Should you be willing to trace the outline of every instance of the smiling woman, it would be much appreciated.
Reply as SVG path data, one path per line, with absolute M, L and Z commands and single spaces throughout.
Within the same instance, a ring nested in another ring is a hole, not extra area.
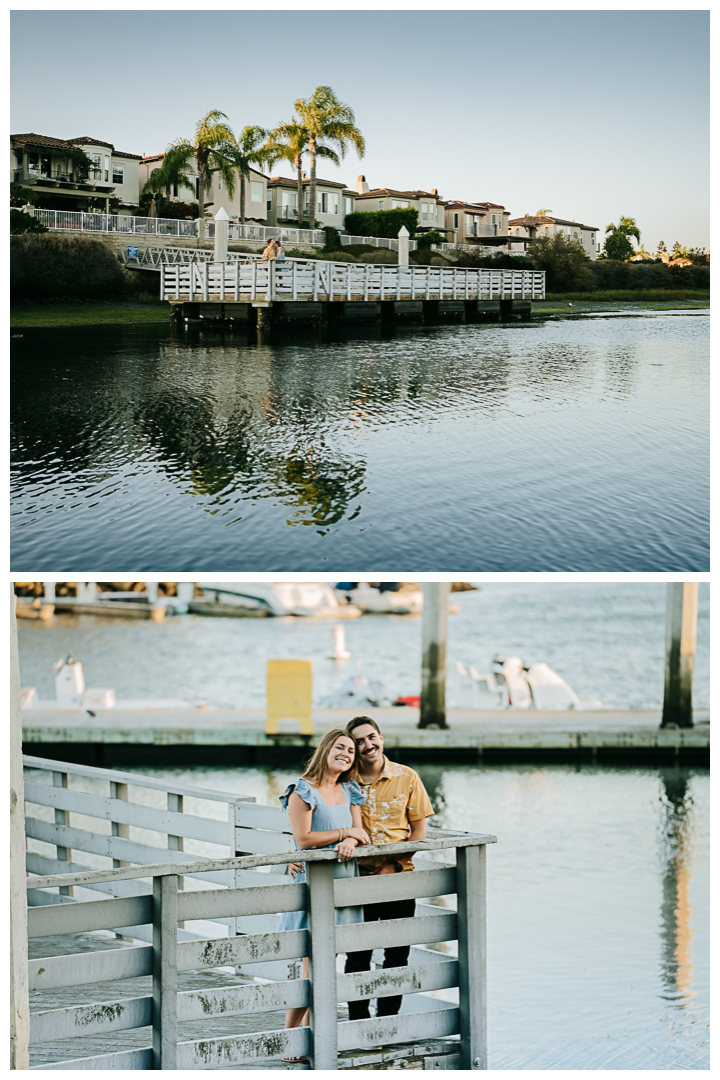
M 359 785 L 352 777 L 355 759 L 355 742 L 341 727 L 325 733 L 302 776 L 290 783 L 280 801 L 289 814 L 295 842 L 298 849 L 335 848 L 338 860 L 333 869 L 335 878 L 355 877 L 360 874 L 353 854 L 358 844 L 370 844 L 369 836 L 362 827 L 360 806 L 366 801 Z M 279 930 L 307 929 L 307 912 L 303 911 L 283 913 Z M 340 924 L 362 922 L 362 907 L 336 908 L 336 922 Z M 285 1028 L 309 1023 L 309 1009 L 302 1007 L 287 1010 Z M 295 883 L 306 882 L 305 869 L 302 864 L 292 864 L 290 870 Z M 306 956 L 303 960 L 303 978 L 308 978 L 308 960 Z

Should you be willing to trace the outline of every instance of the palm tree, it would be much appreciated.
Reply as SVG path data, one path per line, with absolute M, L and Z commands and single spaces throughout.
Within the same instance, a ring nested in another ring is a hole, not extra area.
M 295 109 L 298 114 L 300 123 L 308 132 L 308 151 L 310 158 L 309 225 L 311 230 L 315 225 L 316 197 L 316 162 L 319 147 L 334 143 L 340 151 L 340 156 L 344 159 L 348 142 L 354 145 L 359 157 L 363 157 L 365 150 L 365 140 L 355 123 L 355 117 L 352 109 L 339 101 L 330 87 L 322 86 L 317 88 L 309 99 L 298 99 L 295 103 Z
M 240 179 L 240 222 L 245 223 L 245 209 L 246 181 L 249 182 L 251 165 L 263 166 L 272 164 L 272 158 L 269 153 L 266 141 L 269 135 L 268 131 L 258 126 L 246 126 L 237 140 L 227 151 L 229 158 L 239 173 Z M 231 198 L 233 193 L 228 189 Z
M 298 223 L 301 224 L 303 217 L 303 181 L 302 158 L 308 147 L 309 133 L 294 117 L 291 121 L 278 124 L 270 134 L 267 145 L 267 161 L 269 168 L 280 160 L 286 160 L 296 168 L 297 176 Z M 329 147 L 321 145 L 316 147 L 316 155 L 332 161 L 335 165 L 340 165 L 337 153 Z
M 626 237 L 634 236 L 640 244 L 641 235 L 634 218 L 625 216 L 621 216 L 618 225 L 610 224 L 606 227 L 606 233 L 620 233 Z
M 161 185 L 160 190 L 168 190 L 171 185 L 176 184 L 192 188 L 194 184 L 189 172 L 194 161 L 197 170 L 199 214 L 198 246 L 204 238 L 204 220 L 205 190 L 211 186 L 212 171 L 217 171 L 225 182 L 229 197 L 233 198 L 236 179 L 236 168 L 231 156 L 237 151 L 237 141 L 231 128 L 225 122 L 227 115 L 218 110 L 211 110 L 197 124 L 193 140 L 178 139 L 169 146 L 160 169 L 154 170 L 148 183 L 154 179 L 155 185 Z

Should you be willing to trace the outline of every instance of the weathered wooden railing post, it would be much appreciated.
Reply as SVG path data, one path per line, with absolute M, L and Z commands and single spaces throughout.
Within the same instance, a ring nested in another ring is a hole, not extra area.
M 309 960 L 311 989 L 310 1020 L 311 1037 L 310 1068 L 314 1070 L 337 1070 L 337 1020 L 336 985 L 335 920 L 332 861 L 308 862 L 309 901 L 308 905 L 310 941 Z
M 692 687 L 697 628 L 698 600 L 698 582 L 672 582 L 668 584 L 667 597 L 665 677 L 663 710 L 661 727 L 674 725 L 680 728 L 693 727 L 692 704 Z
M 176 1070 L 177 1052 L 177 877 L 173 875 L 153 877 L 153 980 L 152 987 L 153 1069 Z
M 29 1070 L 29 1049 L 30 1027 L 28 967 L 28 926 L 27 922 L 25 809 L 23 779 L 22 748 L 22 730 L 19 663 L 14 590 L 10 584 L 10 743 L 9 747 L 10 769 L 10 861 L 9 869 L 10 905 L 10 1069 Z
M 460 1028 L 461 1042 L 461 1070 L 487 1069 L 487 1054 L 486 915 L 486 848 L 484 845 L 457 848 L 458 958 Z
M 446 660 L 447 624 L 449 582 L 424 582 L 423 586 L 422 661 L 421 710 L 418 727 L 423 728 L 433 726 L 446 729 L 445 682 Z
M 52 775 L 54 787 L 68 788 L 68 774 L 64 772 L 53 771 Z M 63 846 L 56 845 L 56 857 L 59 862 L 72 862 L 72 855 L 71 851 Z M 64 810 L 55 808 L 54 817 L 55 823 L 60 825 L 69 826 L 69 813 Z M 62 885 L 59 890 L 60 895 L 73 896 L 73 888 Z

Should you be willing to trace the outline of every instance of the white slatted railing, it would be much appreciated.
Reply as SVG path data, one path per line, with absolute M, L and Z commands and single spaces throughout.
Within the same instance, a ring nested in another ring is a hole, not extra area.
M 33 938 L 107 930 L 148 944 L 34 959 L 28 965 L 30 988 L 37 992 L 98 983 L 98 1003 L 36 1010 L 31 1016 L 31 1046 L 152 1026 L 154 1045 L 102 1054 L 68 1057 L 34 1068 L 85 1069 L 213 1068 L 256 1064 L 284 1056 L 310 1055 L 313 1068 L 337 1069 L 337 1052 L 371 1048 L 380 1043 L 418 1043 L 460 1035 L 459 1043 L 440 1043 L 438 1052 L 454 1054 L 460 1068 L 486 1068 L 485 1005 L 485 846 L 496 838 L 432 829 L 429 841 L 365 849 L 364 854 L 416 851 L 416 871 L 400 875 L 334 880 L 334 851 L 305 851 L 309 884 L 291 883 L 285 875 L 287 862 L 296 859 L 287 814 L 232 796 L 129 774 L 27 757 L 28 835 L 58 845 L 58 858 L 28 852 L 28 934 Z M 178 1023 L 213 1017 L 250 1014 L 311 1005 L 311 1028 L 249 1032 L 206 1039 L 178 1040 Z M 336 954 L 401 944 L 412 947 L 408 967 L 338 975 Z M 405 899 L 422 899 L 415 918 L 336 926 L 334 908 Z M 336 1023 L 337 1002 L 410 994 L 401 1016 Z M 232 965 L 266 981 L 177 992 L 177 973 Z M 152 993 L 107 1001 L 101 983 L 152 975 Z M 209 860 L 172 848 L 184 838 L 226 846 L 241 857 Z M 310 930 L 278 931 L 278 912 L 310 908 Z M 166 833 L 168 850 L 120 834 L 131 829 Z M 231 936 L 206 938 L 182 928 L 201 919 Z M 429 943 L 458 941 L 457 960 L 426 948 Z M 425 854 L 456 849 L 457 865 L 427 862 Z M 78 859 L 90 862 L 94 852 L 113 862 L 115 869 L 84 869 Z M 185 812 L 188 807 L 214 805 L 221 807 L 221 820 Z M 459 1006 L 424 995 L 459 987 Z M 297 958 L 311 955 L 311 979 L 297 979 Z M 447 905 L 450 895 L 457 894 L 457 913 Z M 110 789 L 110 797 L 97 793 L 98 781 Z M 210 889 L 195 881 L 225 885 Z M 427 902 L 442 896 L 442 907 Z M 154 855 L 163 861 L 145 865 Z M 88 818 L 99 826 L 85 828 Z
M 424 266 L 401 267 L 381 264 L 361 263 L 353 264 L 293 259 L 280 266 L 258 262 L 228 264 L 207 262 L 173 266 L 161 264 L 161 298 L 165 300 L 246 301 L 321 300 L 367 301 L 388 300 L 450 300 L 545 299 L 545 275 L 543 271 L 501 270 Z

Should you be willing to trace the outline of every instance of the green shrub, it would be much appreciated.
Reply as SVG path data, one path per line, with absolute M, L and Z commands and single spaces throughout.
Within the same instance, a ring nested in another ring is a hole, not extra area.
M 317 258 L 324 261 L 329 261 L 355 263 L 359 260 L 357 257 L 342 250 L 330 250 L 328 251 L 324 249 L 318 253 Z
M 590 267 L 590 260 L 580 241 L 568 238 L 563 234 L 536 238 L 529 246 L 529 255 L 535 268 L 546 272 L 546 290 L 557 292 L 583 291 L 593 288 L 593 279 Z
M 618 231 L 610 233 L 606 238 L 604 245 L 604 251 L 607 258 L 613 260 L 622 260 L 627 259 L 636 253 L 632 245 L 627 236 Z
M 533 260 L 525 256 L 512 256 L 506 253 L 496 252 L 489 255 L 479 247 L 475 250 L 466 248 L 458 254 L 455 265 L 459 267 L 474 268 L 507 269 L 531 269 L 535 267 Z
M 661 262 L 649 262 L 636 263 L 605 259 L 590 264 L 594 288 L 602 290 L 631 290 L 636 291 L 654 289 L 710 289 L 710 269 L 708 265 L 695 265 L 684 267 L 673 267 Z
M 377 250 L 376 245 L 364 244 L 343 245 L 343 251 L 354 256 L 359 256 L 363 254 Z
M 30 234 L 10 237 L 10 277 L 12 299 L 46 300 L 52 298 L 79 298 L 96 299 L 112 297 L 123 293 L 124 285 L 123 272 L 116 256 L 100 241 L 87 237 L 50 232 L 43 236 Z
M 45 233 L 49 231 L 42 223 L 33 216 L 17 209 L 10 208 L 10 235 L 16 235 L 30 233 Z
M 398 209 L 368 212 L 356 212 L 346 215 L 344 222 L 346 232 L 351 235 L 397 238 L 400 228 L 404 225 L 408 230 L 411 237 L 415 236 L 418 220 L 418 212 L 416 208 L 398 208 Z
M 334 226 L 325 226 L 322 231 L 323 231 L 325 237 L 324 248 L 325 251 L 337 251 L 341 249 L 342 245 L 339 231 Z
M 409 258 L 411 264 L 418 265 L 451 265 L 451 261 L 435 252 L 431 250 L 418 249 L 410 253 Z
M 21 207 L 27 204 L 34 206 L 38 203 L 38 194 L 34 189 L 23 187 L 19 185 L 11 187 L 10 205 L 16 207 Z
M 387 249 L 379 248 L 364 254 L 359 257 L 359 261 L 365 263 L 376 263 L 393 264 L 397 265 L 398 259 L 397 252 L 391 251 Z
M 443 235 L 436 230 L 431 230 L 418 236 L 417 241 L 417 249 L 420 250 L 430 249 L 433 244 L 439 244 L 443 242 Z

